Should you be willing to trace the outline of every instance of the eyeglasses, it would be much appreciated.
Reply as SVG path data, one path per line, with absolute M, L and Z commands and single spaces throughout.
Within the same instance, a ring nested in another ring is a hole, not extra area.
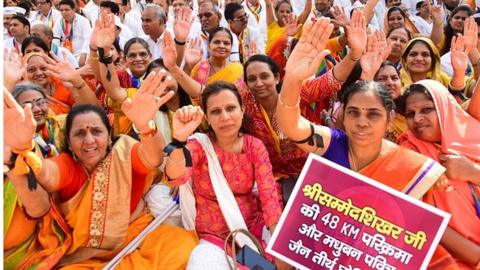
M 140 56 L 141 59 L 145 59 L 148 58 L 149 54 L 146 52 L 141 52 L 139 53 L 129 53 L 125 56 L 130 60 L 134 60 L 138 57 L 136 56 Z
M 42 107 L 46 105 L 47 105 L 48 101 L 46 98 L 39 98 L 39 99 L 31 101 L 27 101 L 21 104 L 21 107 L 24 108 L 27 104 L 31 104 L 32 109 L 34 106 L 38 107 Z
M 201 19 L 203 18 L 201 17 L 206 17 L 207 19 L 213 16 L 214 14 L 212 12 L 208 12 L 206 13 L 198 14 L 198 18 Z
M 248 15 L 246 12 L 245 14 L 244 14 L 241 16 L 234 18 L 233 17 L 233 21 L 239 21 L 244 22 L 248 21 L 249 16 Z

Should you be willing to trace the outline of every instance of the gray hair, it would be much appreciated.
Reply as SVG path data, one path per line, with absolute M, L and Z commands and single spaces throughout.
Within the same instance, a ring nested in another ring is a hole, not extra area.
M 212 10 L 214 13 L 218 13 L 220 12 L 217 4 L 212 1 L 208 1 L 203 3 L 199 6 L 199 8 L 206 5 L 212 5 Z
M 164 11 L 159 5 L 151 3 L 150 3 L 145 6 L 144 11 L 148 9 L 152 9 L 154 11 L 155 17 L 162 19 L 166 24 L 166 15 Z
M 15 85 L 12 92 L 12 96 L 16 99 L 23 93 L 30 90 L 36 91 L 40 93 L 44 97 L 42 98 L 47 98 L 45 91 L 42 87 L 34 83 L 28 82 L 23 82 Z
M 48 37 L 52 38 L 54 37 L 52 29 L 47 25 L 43 23 L 40 23 L 33 25 L 32 28 L 35 27 L 39 27 L 40 29 L 43 33 L 44 34 Z

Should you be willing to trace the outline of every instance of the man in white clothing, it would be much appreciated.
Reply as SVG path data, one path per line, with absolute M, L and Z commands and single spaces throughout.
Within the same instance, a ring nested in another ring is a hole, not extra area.
M 5 40 L 4 44 L 5 48 L 9 48 L 14 49 L 19 55 L 21 52 L 21 48 L 23 40 L 29 35 L 30 31 L 30 24 L 27 18 L 21 15 L 14 15 L 11 19 L 9 25 L 9 32 L 11 33 L 12 37 L 6 40 Z
M 53 30 L 54 38 L 53 43 L 57 46 L 62 46 L 70 50 L 73 53 L 80 67 L 85 64 L 87 54 L 89 50 L 89 46 L 91 31 L 92 31 L 88 19 L 75 13 L 75 3 L 71 0 L 62 0 L 60 3 L 60 11 L 62 15 L 62 19 L 55 23 Z
M 162 40 L 161 36 L 165 30 L 166 16 L 164 10 L 159 6 L 155 4 L 147 4 L 142 14 L 142 28 L 146 35 L 144 38 L 147 42 L 149 46 L 150 51 L 154 60 L 155 59 L 162 57 Z
M 242 4 L 249 17 L 248 25 L 256 28 L 260 33 L 261 38 L 263 43 L 266 43 L 267 39 L 267 35 L 266 30 L 267 30 L 266 19 L 266 6 L 264 1 L 256 0 L 245 0 Z
M 100 12 L 100 8 L 99 3 L 100 5 L 101 0 L 89 0 L 88 2 L 83 9 L 83 12 L 90 22 L 92 26 L 94 26 L 97 19 L 98 19 Z
M 112 2 L 114 2 L 120 7 L 119 14 L 120 21 L 126 26 L 129 28 L 132 33 L 133 37 L 137 37 L 145 35 L 142 28 L 141 19 L 141 14 L 138 10 L 134 9 L 131 8 L 131 4 L 129 0 L 115 0 Z
M 225 18 L 229 25 L 229 27 L 232 32 L 234 39 L 238 39 L 238 51 L 234 52 L 232 47 L 232 53 L 239 53 L 240 62 L 245 63 L 248 57 L 249 49 L 251 42 L 255 42 L 256 48 L 255 54 L 258 53 L 265 53 L 265 44 L 260 36 L 260 34 L 255 28 L 248 26 L 248 14 L 240 3 L 230 3 L 225 6 L 225 10 L 224 12 Z
M 182 10 L 184 8 L 189 8 L 191 9 L 190 1 L 188 0 L 173 0 L 172 2 L 171 9 L 173 13 L 173 16 L 168 16 L 167 24 L 166 27 L 169 32 L 171 33 L 175 32 L 173 30 L 174 20 L 180 15 L 178 15 Z M 199 21 L 195 20 L 194 20 L 190 29 L 189 36 L 188 34 L 188 39 L 191 39 L 198 35 L 198 34 L 201 30 L 201 25 Z M 192 11 L 194 17 L 196 13 Z
M 36 3 L 38 9 L 37 11 L 31 12 L 30 20 L 31 22 L 40 21 L 51 28 L 52 30 L 55 23 L 62 18 L 61 13 L 52 6 L 51 0 L 37 0 Z

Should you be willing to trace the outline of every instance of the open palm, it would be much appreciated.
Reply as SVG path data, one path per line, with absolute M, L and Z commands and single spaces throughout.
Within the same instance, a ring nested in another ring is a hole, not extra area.
M 316 72 L 321 62 L 328 53 L 325 49 L 326 44 L 333 29 L 333 26 L 328 18 L 323 17 L 316 21 L 317 22 L 307 24 L 301 37 L 298 43 L 291 54 L 286 65 L 286 76 L 290 76 L 297 80 L 304 80 Z
M 31 105 L 28 105 L 23 108 L 18 104 L 10 93 L 4 88 L 4 143 L 12 149 L 23 150 L 30 147 L 36 130 L 36 122 L 33 116 Z
M 367 36 L 365 19 L 361 11 L 355 9 L 352 15 L 352 19 L 350 24 L 346 25 L 347 35 L 347 40 L 352 53 L 356 56 L 361 56 L 367 44 Z
M 176 66 L 177 53 L 176 50 L 171 34 L 167 31 L 164 32 L 163 39 L 162 50 L 163 62 L 166 68 L 170 70 Z
M 163 70 L 157 74 L 153 72 L 149 74 L 136 94 L 132 99 L 127 99 L 122 105 L 122 110 L 125 114 L 139 130 L 145 130 L 148 126 L 150 120 L 154 119 L 156 113 L 162 105 L 166 103 L 175 93 L 172 91 L 166 92 L 166 88 L 168 84 L 169 77 L 166 77 L 166 72 Z
M 185 61 L 186 65 L 192 67 L 202 60 L 203 55 L 202 50 L 202 43 L 201 39 L 197 37 L 197 38 L 190 40 L 188 43 L 184 53 Z
M 96 23 L 91 35 L 91 43 L 94 43 L 94 46 L 101 48 L 110 49 L 113 44 L 115 40 L 115 34 L 116 32 L 114 20 L 114 15 L 103 12 L 100 18 Z
M 451 47 L 451 62 L 453 70 L 459 74 L 465 74 L 469 62 L 468 53 L 466 50 L 466 44 L 465 37 L 463 36 L 457 36 L 459 37 L 454 37 L 452 38 Z
M 183 7 L 178 13 L 174 21 L 173 26 L 174 33 L 176 40 L 182 42 L 186 41 L 187 38 L 191 28 L 192 22 L 193 24 L 192 10 L 188 7 Z

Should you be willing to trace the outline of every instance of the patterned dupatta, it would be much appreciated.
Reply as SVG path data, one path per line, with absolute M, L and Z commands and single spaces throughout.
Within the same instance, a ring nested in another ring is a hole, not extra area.
M 248 8 L 255 17 L 256 21 L 259 22 L 261 17 L 262 8 L 262 4 L 261 6 L 260 1 L 257 1 L 255 5 L 252 5 L 249 0 L 246 0 L 246 4 Z
M 47 24 L 51 30 L 52 29 L 53 29 L 54 22 L 53 21 L 53 16 L 52 11 L 53 7 L 52 7 L 46 17 L 39 11 L 36 17 L 37 20 L 42 21 L 45 17 L 47 20 Z
M 70 23 L 66 20 L 65 19 L 61 19 L 61 27 L 64 34 L 65 39 L 64 40 L 63 47 L 67 48 L 69 51 L 73 53 L 73 21 Z

